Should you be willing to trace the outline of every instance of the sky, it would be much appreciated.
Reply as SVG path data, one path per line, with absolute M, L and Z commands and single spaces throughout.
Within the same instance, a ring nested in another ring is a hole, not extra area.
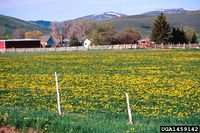
M 27 21 L 32 20 L 39 20 L 60 21 L 69 20 L 93 14 L 97 14 L 110 11 L 115 12 L 121 13 L 129 15 L 134 15 L 158 9 L 162 9 L 181 8 L 192 10 L 199 10 L 200 8 L 200 0 L 0 0 L 0 14 L 19 18 Z

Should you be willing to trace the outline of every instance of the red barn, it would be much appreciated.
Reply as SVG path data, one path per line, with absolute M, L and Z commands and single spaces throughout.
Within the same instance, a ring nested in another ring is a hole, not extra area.
M 40 40 L 38 39 L 11 39 L 9 40 L 0 40 L 0 49 L 11 48 L 40 48 L 41 44 L 40 45 Z

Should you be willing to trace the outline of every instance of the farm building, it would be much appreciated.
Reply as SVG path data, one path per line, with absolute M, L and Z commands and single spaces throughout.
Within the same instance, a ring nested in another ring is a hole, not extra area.
M 56 46 L 56 42 L 52 36 L 42 36 L 41 39 L 41 43 L 42 47 L 51 47 Z
M 83 44 L 84 47 L 87 48 L 91 45 L 91 41 L 88 39 L 86 39 Z
M 1 49 L 8 48 L 40 48 L 41 44 L 40 46 L 40 40 L 36 39 L 12 39 L 8 40 L 0 40 L 0 47 Z
M 138 47 L 139 48 L 148 48 L 152 47 L 152 42 L 150 38 L 144 38 L 146 39 L 139 40 L 137 41 Z
M 69 46 L 70 42 L 70 39 L 63 39 L 63 46 L 66 46 L 64 47 Z

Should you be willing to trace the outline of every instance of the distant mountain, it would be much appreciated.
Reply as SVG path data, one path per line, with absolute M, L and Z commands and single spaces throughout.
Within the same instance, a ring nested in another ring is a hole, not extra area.
M 5 30 L 5 34 L 7 34 L 12 35 L 15 30 L 19 28 L 25 29 L 26 31 L 39 30 L 43 32 L 45 35 L 45 33 L 49 33 L 50 31 L 50 29 L 40 25 L 25 21 L 17 18 L 1 15 L 0 16 L 0 28 L 4 29 Z
M 137 15 L 129 16 L 103 21 L 104 23 L 108 23 L 112 25 L 113 25 L 114 28 L 119 31 L 125 28 L 133 28 L 140 31 L 143 35 L 144 37 L 149 35 L 150 34 L 153 23 L 157 16 L 158 15 L 146 15 L 142 14 L 144 15 Z M 200 10 L 196 11 L 192 11 L 184 13 L 178 14 L 166 14 L 167 20 L 169 23 L 171 27 L 176 27 L 189 26 L 195 29 L 197 33 L 200 33 Z
M 141 15 L 159 15 L 160 13 L 169 14 L 180 14 L 185 13 L 190 11 L 188 10 L 186 10 L 182 8 L 177 8 L 179 9 L 159 9 L 157 10 L 144 13 Z
M 95 20 L 99 23 L 106 23 L 111 25 L 118 31 L 122 30 L 126 28 L 133 28 L 141 32 L 143 36 L 143 37 L 147 37 L 150 34 L 154 20 L 155 20 L 158 14 L 154 14 L 148 15 L 151 13 L 146 13 L 141 15 L 137 15 L 129 16 L 119 13 L 111 12 L 106 12 L 106 13 L 91 15 L 83 17 L 73 20 L 60 22 L 58 23 L 61 28 L 63 26 L 64 22 L 68 22 L 72 24 L 83 19 Z M 171 27 L 176 27 L 189 26 L 195 29 L 197 33 L 200 33 L 200 10 L 194 11 L 188 11 L 181 8 L 179 9 L 171 9 L 159 10 L 159 12 L 164 12 Z M 45 33 L 49 33 L 51 32 L 49 26 L 51 22 L 47 21 L 47 22 L 43 21 L 39 21 L 39 25 L 32 22 L 29 22 L 25 21 L 15 18 L 2 15 L 0 15 L 0 28 L 2 28 L 6 30 L 6 34 L 11 34 L 18 28 L 23 28 L 28 31 L 31 30 L 39 30 L 43 32 L 45 35 Z M 46 26 L 41 26 L 41 25 L 45 25 Z
M 145 37 L 149 36 L 150 33 L 152 28 L 153 23 L 156 18 L 158 14 L 153 15 L 143 14 L 141 15 L 131 15 L 133 16 L 121 15 L 115 16 L 114 18 L 106 19 L 99 19 L 102 21 L 97 21 L 97 23 L 105 23 L 111 25 L 118 31 L 128 28 L 132 28 L 137 30 L 141 32 L 143 37 Z M 169 23 L 171 27 L 176 27 L 189 26 L 195 29 L 196 31 L 196 32 L 200 34 L 200 10 L 196 10 L 198 11 L 187 11 L 183 13 L 177 13 L 165 14 Z M 88 16 L 82 17 L 74 20 L 59 22 L 59 25 L 62 27 L 64 23 L 65 22 L 67 22 L 72 24 L 83 19 L 84 19 L 100 20 L 94 17 L 99 15 L 90 15 Z
M 35 21 L 29 21 L 31 22 L 48 28 L 51 26 L 52 22 L 50 21 L 41 20 L 37 20 Z
M 111 12 L 104 12 L 106 13 L 99 14 L 95 14 L 86 16 L 79 18 L 75 19 L 78 20 L 85 19 L 89 20 L 93 20 L 100 21 L 107 20 L 111 19 L 116 18 L 127 16 L 127 15 L 121 13 Z

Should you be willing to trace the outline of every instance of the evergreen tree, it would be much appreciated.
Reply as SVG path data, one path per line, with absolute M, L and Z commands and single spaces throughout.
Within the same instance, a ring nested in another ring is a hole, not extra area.
M 172 35 L 171 42 L 172 43 L 177 44 L 181 43 L 179 44 L 187 43 L 187 39 L 183 30 L 181 30 L 178 28 L 173 28 L 171 35 Z
M 187 43 L 185 44 L 190 43 L 197 43 L 197 36 L 195 32 L 192 28 L 188 27 L 183 27 L 181 28 L 173 28 L 172 33 L 171 43 L 177 44 L 180 43 L 180 44 Z
M 153 25 L 153 27 L 151 35 L 151 40 L 158 44 L 164 43 L 165 44 L 169 42 L 171 37 L 171 33 L 170 26 L 166 20 L 166 17 L 162 12 L 161 15 L 158 16 Z
M 196 33 L 194 33 L 191 40 L 191 43 L 198 43 L 197 38 L 197 37 Z

